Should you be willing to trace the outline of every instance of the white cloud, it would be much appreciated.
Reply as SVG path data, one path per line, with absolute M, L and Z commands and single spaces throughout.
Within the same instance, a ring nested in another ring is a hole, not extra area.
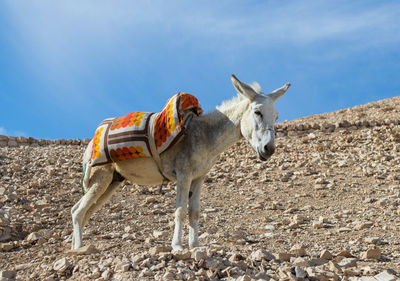
M 7 132 L 5 128 L 4 127 L 0 127 L 0 135 L 7 135 Z
M 9 131 L 5 128 L 4 127 L 0 127 L 0 135 L 15 136 L 22 136 L 27 137 L 27 134 L 25 132 L 21 131 L 17 130 L 19 131 Z
M 253 47 L 267 51 L 271 48 L 278 49 L 286 46 L 296 52 L 303 49 L 313 49 L 317 44 L 340 47 L 326 50 L 326 56 L 332 58 L 339 54 L 343 56 L 355 50 L 365 50 L 371 47 L 394 46 L 400 42 L 399 20 L 400 16 L 400 2 L 378 2 L 366 4 L 365 1 L 278 1 L 248 1 L 237 4 L 230 1 L 203 1 L 199 2 L 185 1 L 113 1 L 94 1 L 46 1 L 34 2 L 8 1 L 1 4 L 21 40 L 18 47 L 25 56 L 24 60 L 45 85 L 50 88 L 51 99 L 74 106 L 78 104 L 90 104 L 94 97 L 101 103 L 110 107 L 118 108 L 116 102 L 102 90 L 101 70 L 103 66 L 119 68 L 128 64 L 139 71 L 147 56 L 147 46 L 173 47 L 178 45 L 196 49 L 205 49 L 218 54 L 218 57 L 227 56 L 231 53 L 252 51 Z M 88 85 L 92 86 L 93 91 L 81 92 Z
M 98 56 L 113 56 L 115 61 L 123 57 L 139 58 L 144 50 L 137 49 L 141 42 L 157 42 L 161 39 L 163 44 L 175 44 L 179 41 L 197 48 L 210 48 L 221 51 L 252 46 L 267 48 L 286 44 L 309 45 L 322 41 L 337 42 L 344 41 L 362 48 L 367 48 L 372 45 L 380 45 L 396 43 L 400 41 L 399 17 L 400 3 L 396 2 L 388 3 L 383 2 L 368 6 L 364 1 L 317 1 L 281 2 L 246 2 L 236 5 L 229 1 L 213 1 L 197 3 L 184 1 L 137 1 L 133 4 L 129 1 L 110 2 L 106 1 L 70 1 L 56 2 L 52 1 L 30 2 L 8 1 L 6 5 L 7 11 L 18 27 L 22 35 L 44 65 L 52 69 L 74 69 L 78 75 L 96 75 L 92 66 L 88 67 L 86 63 L 98 60 Z

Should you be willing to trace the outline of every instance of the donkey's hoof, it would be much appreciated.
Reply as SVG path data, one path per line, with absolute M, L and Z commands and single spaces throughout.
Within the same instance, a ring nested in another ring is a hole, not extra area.
M 182 245 L 174 244 L 171 245 L 173 250 L 178 251 L 182 251 L 183 249 Z

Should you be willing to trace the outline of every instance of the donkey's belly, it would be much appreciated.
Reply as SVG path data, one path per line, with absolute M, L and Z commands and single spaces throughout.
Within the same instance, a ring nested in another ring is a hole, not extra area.
M 157 185 L 162 184 L 163 180 L 162 176 L 159 172 L 158 168 L 154 160 L 150 158 L 137 158 L 135 159 L 126 160 L 115 163 L 114 164 L 118 172 L 132 183 L 140 185 Z

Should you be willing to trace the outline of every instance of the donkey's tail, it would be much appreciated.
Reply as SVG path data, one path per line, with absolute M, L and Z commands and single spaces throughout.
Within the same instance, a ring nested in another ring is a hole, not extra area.
M 92 168 L 89 162 L 90 162 L 90 158 L 92 150 L 92 140 L 91 140 L 88 145 L 85 151 L 83 158 L 83 173 L 81 179 L 82 194 L 84 195 L 87 191 L 89 186 L 89 182 L 91 173 L 91 168 Z

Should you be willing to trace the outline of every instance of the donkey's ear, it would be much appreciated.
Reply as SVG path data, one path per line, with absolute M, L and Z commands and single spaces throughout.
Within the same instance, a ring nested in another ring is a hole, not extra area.
M 231 74 L 231 78 L 233 86 L 235 87 L 238 92 L 246 97 L 252 101 L 254 100 L 257 94 L 253 89 L 253 88 L 237 79 L 237 78 L 235 75 Z
M 288 89 L 291 85 L 292 84 L 288 83 L 283 86 L 282 87 L 275 90 L 271 93 L 268 95 L 273 101 L 274 102 L 276 101 L 285 94 Z

